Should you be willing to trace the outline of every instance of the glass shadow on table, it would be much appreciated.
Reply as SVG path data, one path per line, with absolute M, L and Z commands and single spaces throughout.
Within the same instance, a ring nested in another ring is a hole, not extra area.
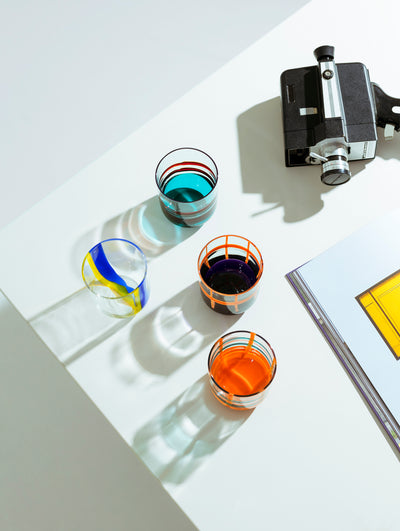
M 76 243 L 72 253 L 73 268 L 80 270 L 82 262 L 87 252 L 95 245 L 101 241 L 110 238 L 120 238 L 129 240 L 139 246 L 149 260 L 161 254 L 182 242 L 197 232 L 198 228 L 180 227 L 166 219 L 161 209 L 158 196 L 156 195 L 132 208 L 106 221 L 100 226 L 82 235 Z
M 61 362 L 67 365 L 106 339 L 131 322 L 131 319 L 117 319 L 107 316 L 97 307 L 93 296 L 85 287 L 49 308 L 31 318 L 29 323 Z
M 137 361 L 146 371 L 165 376 L 169 375 L 190 359 L 207 345 L 214 341 L 228 329 L 236 323 L 241 315 L 222 315 L 208 308 L 202 299 L 198 283 L 194 282 L 155 310 L 133 324 L 131 330 L 131 341 L 132 351 Z
M 216 451 L 225 441 L 229 439 L 251 414 L 253 410 L 238 411 L 230 409 L 220 404 L 212 394 L 208 381 L 208 374 L 197 381 L 167 406 L 155 417 L 136 432 L 132 446 L 148 467 L 161 481 L 176 484 L 181 483 L 202 464 L 206 457 Z

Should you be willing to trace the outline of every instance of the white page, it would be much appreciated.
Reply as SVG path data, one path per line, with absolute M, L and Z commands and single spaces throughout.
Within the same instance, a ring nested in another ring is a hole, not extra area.
M 400 360 L 395 357 L 356 299 L 357 296 L 400 269 L 400 247 L 399 243 L 400 225 L 400 210 L 395 210 L 377 221 L 365 227 L 299 268 L 299 272 L 345 342 L 395 418 L 400 421 Z

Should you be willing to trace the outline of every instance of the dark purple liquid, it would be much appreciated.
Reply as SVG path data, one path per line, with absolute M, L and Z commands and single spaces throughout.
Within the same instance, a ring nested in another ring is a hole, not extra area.
M 209 259 L 209 269 L 204 263 L 200 270 L 200 273 L 204 281 L 211 289 L 220 293 L 232 295 L 244 292 L 251 288 L 256 282 L 259 268 L 255 261 L 250 257 L 246 264 L 244 257 L 237 255 L 230 255 L 227 259 L 223 256 Z M 216 303 L 214 309 L 222 313 L 237 313 L 230 310 L 228 306 Z M 210 307 L 210 300 L 203 295 L 205 300 Z M 246 309 L 243 305 L 241 311 Z
M 256 276 L 252 268 L 242 260 L 235 258 L 228 258 L 217 262 L 213 265 L 205 272 L 203 277 L 206 284 L 216 291 L 227 294 L 234 294 L 243 292 L 248 290 L 256 281 Z

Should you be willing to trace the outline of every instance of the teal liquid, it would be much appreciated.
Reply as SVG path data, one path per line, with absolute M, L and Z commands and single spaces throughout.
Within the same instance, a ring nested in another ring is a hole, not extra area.
M 212 184 L 202 175 L 194 172 L 189 172 L 185 173 L 179 174 L 169 180 L 162 192 L 170 199 L 181 202 L 191 202 L 200 200 L 209 194 L 213 188 Z

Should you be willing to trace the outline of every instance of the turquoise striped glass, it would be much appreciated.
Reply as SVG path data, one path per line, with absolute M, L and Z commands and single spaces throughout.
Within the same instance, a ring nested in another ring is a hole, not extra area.
M 177 225 L 185 227 L 199 227 L 210 218 L 216 208 L 218 172 L 216 164 L 211 157 L 201 150 L 193 148 L 180 148 L 172 151 L 163 157 L 156 168 L 156 182 L 159 192 L 159 197 L 161 208 L 167 219 Z

